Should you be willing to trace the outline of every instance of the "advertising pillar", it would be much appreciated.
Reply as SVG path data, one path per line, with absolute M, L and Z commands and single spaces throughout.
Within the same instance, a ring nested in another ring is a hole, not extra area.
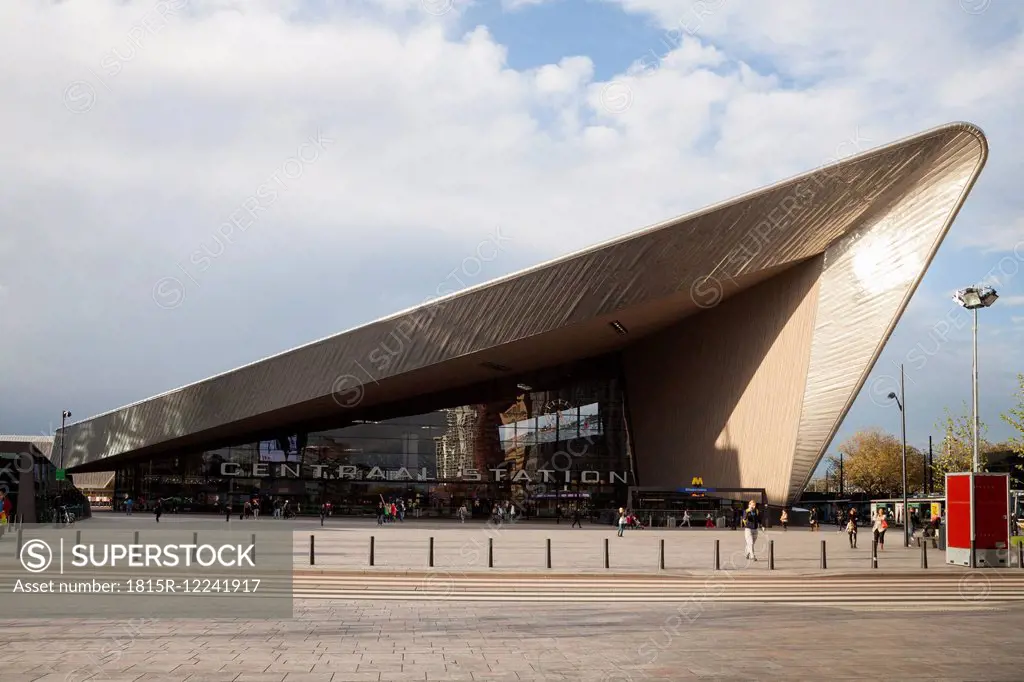
M 1008 566 L 1009 526 L 1009 475 L 997 473 L 964 473 L 946 474 L 946 517 L 947 534 L 946 563 L 972 567 L 1004 567 Z

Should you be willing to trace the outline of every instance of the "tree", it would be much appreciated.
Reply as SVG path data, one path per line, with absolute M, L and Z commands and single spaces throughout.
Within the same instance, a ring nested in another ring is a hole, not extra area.
M 1017 374 L 1018 388 L 1015 394 L 1016 405 L 1000 417 L 1015 430 L 1015 434 L 1006 442 L 1009 447 L 1020 460 L 1024 460 L 1024 374 Z M 1020 471 L 1024 471 L 1024 464 L 1017 463 L 1014 467 Z
M 944 491 L 945 473 L 971 472 L 973 464 L 973 418 L 965 402 L 962 414 L 954 415 L 947 407 L 944 421 L 937 424 L 936 428 L 944 434 L 934 461 L 935 490 Z M 987 428 L 985 424 L 979 421 L 979 470 L 984 471 L 987 467 L 987 459 L 985 453 L 992 449 L 992 444 L 985 439 Z
M 886 497 L 896 497 L 902 495 L 902 443 L 900 439 L 879 429 L 860 430 L 849 438 L 839 449 L 844 453 L 843 468 L 846 490 L 858 490 L 873 498 Z M 923 454 L 915 448 L 907 446 L 907 491 L 919 490 L 923 483 Z M 838 472 L 839 457 L 834 455 L 830 457 L 831 466 Z

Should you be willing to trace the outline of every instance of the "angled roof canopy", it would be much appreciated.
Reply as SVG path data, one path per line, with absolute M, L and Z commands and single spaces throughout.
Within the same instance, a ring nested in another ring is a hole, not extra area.
M 235 440 L 295 424 L 332 425 L 432 393 L 441 393 L 617 350 L 813 258 L 822 259 L 815 327 L 790 487 L 801 490 L 856 395 L 985 162 L 988 146 L 980 129 L 964 122 L 931 130 L 710 207 L 211 378 L 66 427 L 66 465 L 91 470 L 110 469 L 112 457 L 161 453 Z M 613 322 L 629 331 L 622 335 Z

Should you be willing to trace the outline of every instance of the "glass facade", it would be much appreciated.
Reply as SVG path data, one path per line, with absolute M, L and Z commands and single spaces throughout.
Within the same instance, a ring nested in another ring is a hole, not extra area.
M 333 514 L 374 514 L 378 502 L 404 499 L 408 516 L 453 516 L 462 504 L 474 516 L 488 515 L 496 502 L 514 502 L 522 513 L 545 516 L 576 506 L 597 510 L 625 504 L 628 486 L 636 484 L 620 376 L 616 369 L 566 381 L 563 375 L 551 387 L 516 384 L 505 397 L 482 403 L 446 407 L 429 413 L 374 422 L 356 422 L 337 429 L 284 434 L 274 440 L 246 443 L 211 451 L 168 456 L 126 465 L 116 471 L 115 508 L 132 498 L 135 510 L 149 509 L 155 500 L 164 499 L 166 508 L 188 511 L 224 511 L 227 503 L 238 512 L 246 500 L 259 497 L 263 514 L 277 502 L 288 501 L 289 509 L 301 514 L 316 514 L 324 504 L 330 504 Z

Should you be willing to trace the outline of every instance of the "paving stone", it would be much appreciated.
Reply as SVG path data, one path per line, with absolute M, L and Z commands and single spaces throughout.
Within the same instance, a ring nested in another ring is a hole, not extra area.
M 0 621 L 0 681 L 5 682 L 85 682 L 89 679 L 134 682 L 379 682 L 392 680 L 461 681 L 590 680 L 612 682 L 647 679 L 780 679 L 1021 680 L 1019 654 L 1024 648 L 1024 607 L 957 613 L 853 612 L 840 609 L 712 603 L 692 626 L 668 628 L 677 616 L 677 604 L 557 603 L 553 604 L 392 602 L 386 608 L 336 600 L 297 602 L 296 619 L 272 621 L 165 621 L 134 638 L 117 656 L 97 657 L 121 623 L 66 619 L 44 623 L 30 620 Z M 421 638 L 422 625 L 438 635 Z

